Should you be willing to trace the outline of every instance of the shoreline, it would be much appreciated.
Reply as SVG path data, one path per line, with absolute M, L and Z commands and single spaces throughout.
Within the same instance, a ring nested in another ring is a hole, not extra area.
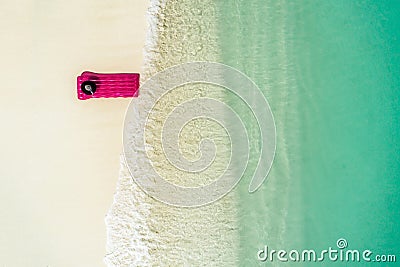
M 183 265 L 187 264 L 217 266 L 222 264 L 234 266 L 237 262 L 237 247 L 239 242 L 237 221 L 236 194 L 232 192 L 219 201 L 209 205 L 193 209 L 172 207 L 160 202 L 156 201 L 143 192 L 133 181 L 129 175 L 126 165 L 122 161 L 120 175 L 115 200 L 107 216 L 108 232 L 112 238 L 108 244 L 109 252 L 105 259 L 109 266 L 147 265 L 151 266 L 168 265 Z M 145 57 L 145 63 L 143 76 L 144 80 L 157 72 L 176 64 L 193 61 L 218 61 L 219 49 L 217 38 L 215 5 L 210 1 L 199 3 L 194 7 L 191 1 L 187 0 L 179 2 L 151 1 L 148 13 L 148 34 L 146 38 Z M 166 163 L 161 170 L 177 183 L 182 182 L 180 174 Z M 171 103 L 186 100 L 184 94 L 172 93 L 169 99 Z M 185 144 L 192 147 L 198 144 L 194 139 L 186 139 Z M 161 157 L 155 157 L 154 161 L 161 164 L 165 160 Z M 151 130 L 156 136 L 161 128 L 157 127 Z M 146 170 L 142 170 L 142 175 L 146 175 Z M 151 93 L 141 91 L 142 95 Z M 215 98 L 221 93 L 215 92 Z

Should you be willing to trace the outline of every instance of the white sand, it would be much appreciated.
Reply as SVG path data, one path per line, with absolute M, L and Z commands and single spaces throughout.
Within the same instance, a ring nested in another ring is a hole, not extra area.
M 104 266 L 103 259 L 105 252 L 106 236 L 104 217 L 112 201 L 119 168 L 119 156 L 122 145 L 122 126 L 124 114 L 129 100 L 117 99 L 78 101 L 76 97 L 76 76 L 83 70 L 103 72 L 140 72 L 143 60 L 146 0 L 126 1 L 100 1 L 96 0 L 44 1 L 22 0 L 18 1 L 2 1 L 0 5 L 0 31 L 2 38 L 0 45 L 1 71 L 1 113 L 2 129 L 0 141 L 1 150 L 0 185 L 0 266 L 42 266 L 73 267 Z

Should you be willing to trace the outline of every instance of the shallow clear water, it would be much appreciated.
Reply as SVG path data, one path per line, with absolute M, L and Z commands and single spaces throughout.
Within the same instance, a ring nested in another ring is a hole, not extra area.
M 399 80 L 400 46 L 398 38 L 400 34 L 399 2 L 387 1 L 380 3 L 373 1 L 218 1 L 218 13 L 219 39 L 223 62 L 241 70 L 257 83 L 267 98 L 274 113 L 277 130 L 277 151 L 275 161 L 267 181 L 254 195 L 247 192 L 250 171 L 254 166 L 254 161 L 239 186 L 240 196 L 240 266 L 249 266 L 257 263 L 257 251 L 265 245 L 275 249 L 323 249 L 330 246 L 335 247 L 337 238 L 346 238 L 349 248 L 369 249 L 376 253 L 397 254 L 400 248 L 399 241 L 400 216 L 398 209 L 400 202 L 399 164 L 400 156 L 400 101 Z M 256 156 L 258 144 L 254 140 L 251 152 Z M 333 266 L 348 266 L 345 262 L 335 262 Z M 251 136 L 258 136 L 255 129 Z
M 106 260 L 111 266 L 154 265 L 234 266 L 281 265 L 279 261 L 260 263 L 257 259 L 257 252 L 266 245 L 271 249 L 307 249 L 322 250 L 330 247 L 337 248 L 336 242 L 340 237 L 347 240 L 349 249 L 369 249 L 375 253 L 396 254 L 399 250 L 399 196 L 400 186 L 398 181 L 400 152 L 399 119 L 399 75 L 400 47 L 398 39 L 400 19 L 396 13 L 400 6 L 397 2 L 376 3 L 372 1 L 274 1 L 270 0 L 198 1 L 152 1 L 149 16 L 151 29 L 146 51 L 145 77 L 176 64 L 195 61 L 219 61 L 243 71 L 258 85 L 268 100 L 275 117 L 277 136 L 277 147 L 275 160 L 267 180 L 256 193 L 248 194 L 250 176 L 256 167 L 261 138 L 253 117 L 231 94 L 226 99 L 239 111 L 249 131 L 251 156 L 249 167 L 238 187 L 220 201 L 198 209 L 183 209 L 167 206 L 152 199 L 135 186 L 124 164 L 121 169 L 118 191 L 107 221 L 109 232 L 109 254 Z M 321 266 L 349 266 L 348 262 L 332 262 L 325 260 Z M 152 92 L 143 90 L 138 101 Z M 310 266 L 309 262 L 284 265 Z M 197 144 L 198 139 L 194 138 L 186 144 Z M 149 174 L 146 169 L 141 168 L 142 176 Z M 181 97 L 171 97 L 171 103 Z M 175 171 L 167 170 L 176 178 Z

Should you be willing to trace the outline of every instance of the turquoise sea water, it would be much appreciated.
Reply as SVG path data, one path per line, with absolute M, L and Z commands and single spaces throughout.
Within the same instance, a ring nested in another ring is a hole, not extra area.
M 239 221 L 241 237 L 240 266 L 283 264 L 277 261 L 261 263 L 257 260 L 257 251 L 267 245 L 272 249 L 313 249 L 318 250 L 336 248 L 336 242 L 340 237 L 347 240 L 349 249 L 370 249 L 374 254 L 395 254 L 400 262 L 400 194 L 400 87 L 400 19 L 398 15 L 400 1 L 254 1 L 218 1 L 218 21 L 222 61 L 242 71 L 255 81 L 268 99 L 275 116 L 277 131 L 277 149 L 275 161 L 267 181 L 255 194 L 248 194 L 249 172 L 239 185 L 240 197 L 240 214 Z M 326 266 L 347 266 L 352 264 L 345 262 L 332 262 L 325 260 L 322 264 Z M 396 263 L 376 263 L 369 263 L 375 266 L 395 266 Z M 287 263 L 286 266 L 309 266 L 310 263 Z M 258 142 L 253 141 L 253 156 L 257 153 Z M 251 134 L 257 139 L 257 130 Z M 368 263 L 362 262 L 357 265 L 364 266 Z

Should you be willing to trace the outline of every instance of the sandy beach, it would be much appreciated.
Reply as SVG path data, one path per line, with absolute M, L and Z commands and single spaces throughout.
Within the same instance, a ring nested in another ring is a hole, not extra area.
M 0 266 L 104 266 L 103 258 L 106 253 L 106 234 L 104 218 L 112 202 L 119 171 L 119 157 L 122 147 L 122 127 L 125 111 L 130 99 L 102 99 L 79 101 L 76 96 L 76 76 L 85 70 L 100 72 L 141 72 L 146 28 L 145 17 L 148 1 L 63 1 L 41 2 L 27 0 L 18 2 L 7 1 L 0 4 L 2 42 L 0 52 L 2 60 L 1 76 L 2 80 L 1 117 L 3 127 L 0 141 L 2 166 L 0 170 L 1 187 L 0 224 L 2 231 L 0 235 Z
M 0 267 L 50 267 L 213 266 L 253 266 L 310 265 L 317 260 L 310 254 L 335 249 L 341 256 L 357 249 L 372 252 L 371 258 L 363 260 L 383 267 L 395 262 L 399 250 L 400 162 L 400 86 L 399 3 L 395 1 L 320 1 L 316 4 L 302 1 L 270 0 L 240 1 L 188 0 L 84 1 L 45 1 L 21 0 L 0 2 L 1 111 L 0 224 Z M 213 83 L 203 87 L 203 78 L 175 86 L 165 94 L 170 85 L 142 87 L 138 99 L 98 99 L 83 101 L 77 100 L 76 79 L 83 71 L 106 72 L 140 72 L 142 83 L 159 72 L 168 73 L 158 81 L 184 81 L 194 72 L 225 78 L 243 89 L 244 94 L 225 94 L 228 87 Z M 205 204 L 206 197 L 191 189 L 177 190 L 158 178 L 183 187 L 212 186 L 213 192 L 220 192 L 213 182 L 227 169 L 232 177 L 239 174 L 242 179 L 232 191 L 216 202 L 198 207 L 178 205 L 182 203 Z M 194 61 L 209 61 L 222 63 L 243 73 L 258 87 L 241 85 L 241 81 L 206 67 L 164 72 L 168 67 Z M 261 187 L 253 194 L 250 185 L 256 171 L 264 168 L 264 138 L 275 141 L 273 165 Z M 233 107 L 240 120 L 232 120 L 232 112 L 206 105 L 212 98 Z M 257 114 L 272 111 L 275 124 L 273 128 L 259 122 Z M 307 251 L 308 259 L 287 258 L 280 253 L 293 250 Z M 321 265 L 353 265 L 346 259 L 325 257 Z M 149 196 L 153 192 L 173 200 L 170 206 Z M 236 126 L 245 121 L 246 133 L 219 123 L 226 121 Z M 238 143 L 246 145 L 248 155 L 235 148 Z M 237 172 L 239 163 L 247 163 L 244 173 Z M 197 167 L 207 155 L 210 165 Z M 271 256 L 259 258 L 266 250 L 267 246 Z M 147 184 L 149 195 L 138 187 Z M 354 265 L 360 265 L 360 260 L 353 258 Z M 176 131 L 164 130 L 166 124 Z

